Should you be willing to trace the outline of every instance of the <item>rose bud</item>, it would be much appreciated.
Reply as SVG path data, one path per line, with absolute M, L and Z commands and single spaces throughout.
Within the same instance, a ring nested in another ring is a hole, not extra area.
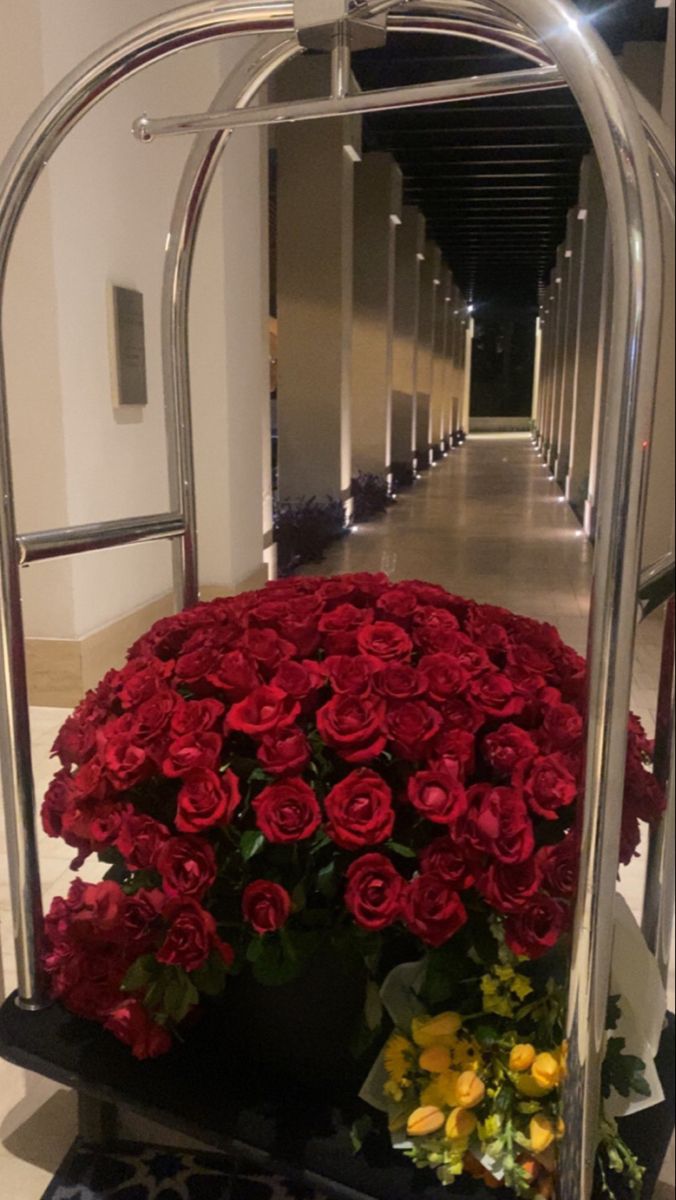
M 427 1106 L 415 1110 L 408 1119 L 407 1132 L 411 1137 L 428 1137 L 438 1132 L 444 1127 L 445 1117 L 441 1110 L 432 1106 Z
M 530 1070 L 536 1058 L 536 1050 L 531 1044 L 518 1044 L 512 1050 L 510 1055 L 509 1066 L 510 1070 L 517 1072 L 525 1072 Z
M 468 1109 L 473 1109 L 484 1101 L 486 1093 L 485 1085 L 476 1072 L 471 1070 L 461 1073 L 457 1085 L 458 1103 L 461 1108 Z
M 539 1154 L 544 1152 L 550 1148 L 556 1140 L 556 1135 L 554 1125 L 545 1114 L 541 1113 L 533 1117 L 530 1124 L 530 1137 L 531 1147 L 534 1153 Z
M 536 1057 L 531 1069 L 531 1075 L 540 1088 L 547 1091 L 552 1090 L 560 1084 L 563 1075 L 560 1060 L 553 1053 L 542 1053 Z
M 473 1134 L 477 1127 L 477 1120 L 473 1113 L 464 1108 L 456 1108 L 450 1115 L 446 1124 L 446 1136 L 451 1141 L 468 1139 Z
M 258 935 L 263 935 L 279 931 L 286 925 L 292 909 L 291 898 L 286 890 L 274 882 L 259 880 L 248 885 L 243 894 L 242 901 L 242 911 L 244 919 Z

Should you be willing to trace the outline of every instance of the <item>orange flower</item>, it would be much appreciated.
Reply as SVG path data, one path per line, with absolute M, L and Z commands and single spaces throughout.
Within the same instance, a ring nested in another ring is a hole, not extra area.
M 442 1111 L 435 1107 L 427 1106 L 418 1109 L 408 1118 L 407 1133 L 412 1137 L 423 1137 L 430 1136 L 438 1132 L 444 1127 L 445 1117 Z

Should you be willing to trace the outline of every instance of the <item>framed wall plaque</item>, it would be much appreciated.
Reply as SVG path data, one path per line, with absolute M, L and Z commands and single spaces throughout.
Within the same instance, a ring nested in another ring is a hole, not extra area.
M 148 405 L 145 341 L 144 304 L 142 292 L 128 288 L 112 285 L 111 311 L 113 399 L 115 405 L 122 407 Z

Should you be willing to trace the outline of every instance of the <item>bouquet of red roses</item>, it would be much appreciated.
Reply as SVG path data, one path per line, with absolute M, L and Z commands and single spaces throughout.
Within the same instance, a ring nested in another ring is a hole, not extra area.
M 323 947 L 359 958 L 375 985 L 382 981 L 385 963 L 448 954 L 480 961 L 487 934 L 499 934 L 511 954 L 532 961 L 553 950 L 569 931 L 578 860 L 576 818 L 582 783 L 585 664 L 552 627 L 420 582 L 392 583 L 382 574 L 298 579 L 272 583 L 261 591 L 204 604 L 157 623 L 130 651 L 125 667 L 110 672 L 64 724 L 53 749 L 62 764 L 47 793 L 42 812 L 45 831 L 76 849 L 75 868 L 93 853 L 111 867 L 105 882 L 89 885 L 77 879 L 66 898 L 55 900 L 46 919 L 46 964 L 54 993 L 71 1011 L 103 1023 L 141 1058 L 169 1050 L 173 1031 L 205 996 L 220 995 L 230 974 L 249 972 L 262 984 L 283 984 L 300 975 Z M 638 721 L 631 719 L 621 856 L 626 863 L 636 854 L 642 821 L 658 821 L 665 803 L 649 767 L 650 747 Z

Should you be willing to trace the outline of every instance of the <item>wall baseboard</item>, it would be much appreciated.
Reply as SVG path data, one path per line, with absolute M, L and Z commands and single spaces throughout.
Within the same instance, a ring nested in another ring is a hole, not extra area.
M 27 638 L 26 646 L 29 701 L 34 706 L 73 708 L 82 698 L 88 689 L 95 687 L 108 670 L 123 663 L 127 649 L 156 621 L 171 614 L 173 610 L 172 594 L 168 594 L 79 639 Z M 257 589 L 265 585 L 269 576 L 267 564 L 262 564 L 235 587 L 219 584 L 204 584 L 199 592 L 204 601 Z

